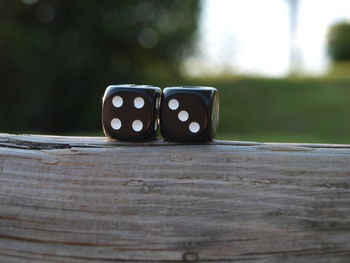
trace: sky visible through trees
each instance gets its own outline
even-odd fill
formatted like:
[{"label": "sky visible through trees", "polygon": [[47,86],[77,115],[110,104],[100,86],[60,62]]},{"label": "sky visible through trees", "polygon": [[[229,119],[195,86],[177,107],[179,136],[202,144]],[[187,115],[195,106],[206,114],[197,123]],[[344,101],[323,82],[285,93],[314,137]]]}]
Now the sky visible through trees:
[{"label": "sky visible through trees", "polygon": [[[215,75],[224,71],[247,74],[258,74],[268,76],[284,76],[290,72],[291,44],[295,45],[294,49],[294,66],[300,67],[300,71],[309,74],[322,74],[327,70],[329,61],[326,50],[326,35],[331,25],[343,20],[350,21],[350,0],[324,0],[320,1],[308,0],[263,0],[203,0],[197,53],[185,62],[185,71],[191,75],[199,75],[203,73]],[[294,6],[294,26],[291,26],[291,18],[293,13],[289,8]],[[291,41],[291,29],[296,41]]]}]

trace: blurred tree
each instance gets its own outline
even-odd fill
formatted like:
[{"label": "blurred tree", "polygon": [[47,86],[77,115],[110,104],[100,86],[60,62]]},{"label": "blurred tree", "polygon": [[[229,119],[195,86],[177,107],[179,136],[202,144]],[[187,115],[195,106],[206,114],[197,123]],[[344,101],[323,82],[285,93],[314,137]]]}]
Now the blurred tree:
[{"label": "blurred tree", "polygon": [[328,44],[327,42],[328,53],[333,61],[336,62],[350,61],[350,23],[346,22],[339,22],[331,27],[328,33]]},{"label": "blurred tree", "polygon": [[69,131],[100,130],[100,99],[106,86],[113,83],[151,83],[178,77],[179,63],[190,47],[197,27],[197,19],[199,8],[199,0],[176,1],[172,0],[103,0],[0,0],[0,131],[41,131],[55,133]]},{"label": "blurred tree", "polygon": [[291,74],[296,74],[299,72],[300,68],[301,60],[299,47],[298,47],[296,39],[298,26],[298,21],[300,0],[287,0],[287,1],[289,5],[289,15],[290,31],[289,29],[290,35],[290,44],[289,65],[289,70]]}]

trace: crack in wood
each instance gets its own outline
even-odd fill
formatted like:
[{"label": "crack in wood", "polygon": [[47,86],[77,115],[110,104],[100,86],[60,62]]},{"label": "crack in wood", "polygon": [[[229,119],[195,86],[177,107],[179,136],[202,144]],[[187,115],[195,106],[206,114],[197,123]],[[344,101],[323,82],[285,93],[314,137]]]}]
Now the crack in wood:
[{"label": "crack in wood", "polygon": [[183,260],[186,262],[194,262],[199,260],[199,256],[198,253],[194,252],[187,252],[183,254]]}]

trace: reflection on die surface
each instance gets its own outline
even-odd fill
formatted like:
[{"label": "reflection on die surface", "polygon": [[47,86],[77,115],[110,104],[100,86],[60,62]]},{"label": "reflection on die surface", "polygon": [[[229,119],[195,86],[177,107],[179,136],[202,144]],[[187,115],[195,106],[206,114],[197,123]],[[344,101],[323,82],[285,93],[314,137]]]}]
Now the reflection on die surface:
[{"label": "reflection on die surface", "polygon": [[219,118],[219,99],[217,89],[210,87],[194,87],[188,86],[186,87],[168,87],[163,90],[161,107],[160,108],[160,121],[161,125],[160,129],[162,136],[166,139],[171,141],[196,142],[203,142],[212,140],[214,138],[218,124]]},{"label": "reflection on die surface", "polygon": [[122,85],[114,85],[108,86],[103,97],[102,110],[102,121],[104,132],[110,138],[122,140],[149,140],[154,138],[158,129],[158,114],[161,95],[161,89],[157,87],[145,85],[124,84]]}]

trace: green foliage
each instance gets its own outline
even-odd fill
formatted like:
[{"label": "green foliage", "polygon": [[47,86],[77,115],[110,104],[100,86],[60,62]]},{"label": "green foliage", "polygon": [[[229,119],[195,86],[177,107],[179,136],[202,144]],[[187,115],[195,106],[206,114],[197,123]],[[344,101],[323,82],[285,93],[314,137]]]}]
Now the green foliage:
[{"label": "green foliage", "polygon": [[350,59],[350,23],[346,22],[341,22],[332,26],[329,31],[328,36],[328,52],[331,58],[334,62],[349,61]]},{"label": "green foliage", "polygon": [[175,79],[179,76],[179,63],[189,50],[196,31],[199,6],[198,0],[175,1],[170,0],[23,0],[1,0],[0,5],[0,131],[13,131],[33,130],[56,133],[67,131],[100,129],[100,99],[106,86],[113,83],[138,83],[152,84],[154,79],[160,80]]}]

